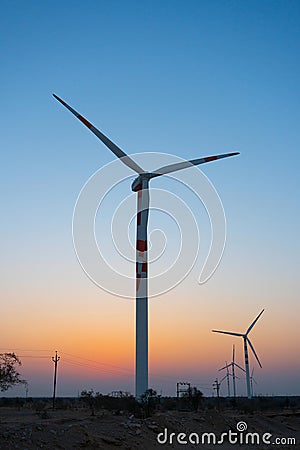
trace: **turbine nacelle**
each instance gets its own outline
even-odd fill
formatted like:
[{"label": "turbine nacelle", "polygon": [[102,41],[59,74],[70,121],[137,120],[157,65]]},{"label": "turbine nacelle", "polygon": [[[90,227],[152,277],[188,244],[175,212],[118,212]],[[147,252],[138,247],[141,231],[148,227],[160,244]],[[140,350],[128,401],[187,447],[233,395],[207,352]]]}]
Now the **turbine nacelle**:
[{"label": "turbine nacelle", "polygon": [[[137,192],[143,189],[147,189],[148,187],[149,179],[151,178],[151,174],[147,173],[142,173],[144,174],[140,174],[133,182],[131,186],[132,191]],[[146,180],[146,184],[145,182]]]}]

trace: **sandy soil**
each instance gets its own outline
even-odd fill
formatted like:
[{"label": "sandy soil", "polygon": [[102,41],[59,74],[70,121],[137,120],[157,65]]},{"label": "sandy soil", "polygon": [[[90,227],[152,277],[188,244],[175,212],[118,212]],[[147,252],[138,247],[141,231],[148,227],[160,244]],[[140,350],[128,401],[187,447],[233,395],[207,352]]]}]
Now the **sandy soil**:
[{"label": "sandy soil", "polygon": [[[91,449],[108,449],[119,448],[125,450],[148,450],[161,448],[176,449],[214,449],[221,448],[225,450],[238,448],[245,449],[300,449],[300,412],[292,411],[260,413],[249,415],[240,414],[233,411],[223,411],[209,410],[196,413],[175,411],[167,412],[157,412],[151,417],[147,419],[138,419],[125,413],[118,415],[105,411],[97,412],[93,417],[88,409],[66,410],[49,410],[38,412],[31,410],[2,407],[0,411],[0,450],[18,449],[22,450]],[[222,444],[196,444],[189,443],[181,444],[176,441],[178,433],[186,433],[186,438],[182,435],[178,438],[184,441],[190,437],[190,433],[197,433],[201,437],[204,432],[214,432],[219,440],[222,432],[237,432],[237,423],[242,421],[247,424],[247,431],[243,431],[243,437],[248,432],[256,432],[260,434],[260,438],[265,433],[273,434],[269,441],[274,442],[275,438],[296,438],[296,445],[288,444],[284,440],[282,444],[259,445],[231,444],[227,442]],[[157,440],[158,433],[162,433],[161,442],[165,440],[164,429],[167,429],[167,443],[161,445]],[[192,442],[195,442],[195,435],[191,435]],[[171,439],[170,445],[170,433],[176,433]]]}]

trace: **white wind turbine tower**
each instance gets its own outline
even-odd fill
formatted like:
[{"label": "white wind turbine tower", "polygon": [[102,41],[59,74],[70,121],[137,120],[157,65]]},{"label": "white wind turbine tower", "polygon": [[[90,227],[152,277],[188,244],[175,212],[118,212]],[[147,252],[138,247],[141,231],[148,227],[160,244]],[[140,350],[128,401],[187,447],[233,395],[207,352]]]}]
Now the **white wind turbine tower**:
[{"label": "white wind turbine tower", "polygon": [[245,372],[245,370],[235,362],[235,346],[233,343],[233,347],[232,360],[228,365],[226,361],[226,365],[220,369],[218,370],[220,371],[226,368],[228,370],[230,366],[232,371],[233,387],[233,391],[234,399],[236,396],[236,384],[235,379],[238,378],[235,374],[235,366],[237,367],[244,372]]},{"label": "white wind turbine tower", "polygon": [[162,167],[150,173],[145,171],[130,157],[93,125],[61,99],[57,95],[53,94],[56,99],[71,112],[115,154],[126,165],[139,175],[133,182],[131,187],[134,192],[137,192],[137,221],[136,244],[136,369],[136,379],[135,390],[136,398],[140,399],[141,395],[148,389],[148,265],[147,250],[148,244],[147,229],[149,210],[149,182],[153,178],[197,165],[232,156],[239,154],[238,152],[206,157],[177,163]]},{"label": "white wind turbine tower", "polygon": [[249,365],[248,350],[247,343],[249,343],[249,345],[260,367],[262,367],[262,366],[257,355],[253,346],[249,338],[248,339],[248,335],[264,311],[264,308],[248,328],[244,334],[242,333],[231,332],[216,330],[212,330],[213,332],[226,334],[236,336],[243,337],[244,345],[244,351],[245,363],[246,375],[247,391],[247,395],[250,400],[252,396],[251,391],[250,374],[249,369]]}]

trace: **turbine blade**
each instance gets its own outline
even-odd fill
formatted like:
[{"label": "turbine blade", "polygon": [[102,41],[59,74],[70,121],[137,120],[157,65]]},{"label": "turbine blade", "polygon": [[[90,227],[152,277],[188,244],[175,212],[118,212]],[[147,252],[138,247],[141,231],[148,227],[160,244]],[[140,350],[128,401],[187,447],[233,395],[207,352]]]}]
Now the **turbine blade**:
[{"label": "turbine blade", "polygon": [[225,334],[236,336],[242,336],[244,335],[240,333],[230,332],[218,330],[212,330],[212,332],[220,333]]},{"label": "turbine blade", "polygon": [[64,106],[70,111],[88,128],[93,132],[116,156],[121,159],[123,163],[133,170],[139,174],[144,173],[144,170],[134,161],[115,144],[107,137],[76,111],[60,98],[55,94],[52,95]]},{"label": "turbine blade", "polygon": [[198,165],[210,162],[215,160],[224,158],[234,156],[239,154],[239,152],[235,152],[233,153],[223,154],[196,159],[185,161],[161,167],[161,168],[157,169],[149,174],[149,178],[157,177],[158,176],[177,171],[185,169],[190,167],[193,165]]},{"label": "turbine blade", "polygon": [[263,309],[252,323],[248,328],[245,334],[248,335],[248,334],[254,326],[262,314],[263,314],[264,310],[265,309]]},{"label": "turbine blade", "polygon": [[235,346],[233,343],[233,352],[232,361],[234,364],[235,358]]},{"label": "turbine blade", "polygon": [[260,367],[262,368],[262,366],[258,357],[252,344],[250,340],[248,339],[250,338],[247,338],[247,342],[248,342],[255,357]]},{"label": "turbine blade", "polygon": [[219,371],[220,371],[227,368],[231,366],[231,364],[228,364],[218,370]]},{"label": "turbine blade", "polygon": [[239,365],[236,363],[234,363],[234,365],[244,372],[245,372],[244,368],[243,368]]}]

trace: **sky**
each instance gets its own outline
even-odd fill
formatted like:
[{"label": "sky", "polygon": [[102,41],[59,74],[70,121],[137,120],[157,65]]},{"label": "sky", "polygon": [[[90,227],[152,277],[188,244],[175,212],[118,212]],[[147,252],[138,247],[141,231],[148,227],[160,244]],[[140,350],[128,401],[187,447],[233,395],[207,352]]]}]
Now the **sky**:
[{"label": "sky", "polygon": [[[170,154],[177,158],[192,159],[215,154],[239,151],[239,156],[201,166],[220,197],[226,216],[227,234],[225,251],[216,272],[206,283],[199,285],[198,276],[210,242],[209,222],[201,201],[167,179],[153,180],[152,188],[171,191],[189,207],[201,232],[201,245],[197,261],[183,281],[167,292],[149,300],[149,386],[166,395],[175,395],[177,381],[189,381],[208,395],[212,395],[212,382],[224,375],[218,369],[231,360],[232,344],[236,345],[236,361],[243,365],[242,339],[213,333],[212,329],[244,332],[260,311],[266,309],[249,336],[262,362],[262,370],[251,355],[250,366],[254,371],[256,393],[267,395],[299,395],[299,249],[299,154],[300,4],[297,0],[255,1],[221,0],[85,1],[3,1],[1,5],[0,29],[1,73],[1,217],[1,311],[0,352],[15,351],[22,361],[21,374],[28,382],[30,396],[52,396],[54,350],[59,353],[57,396],[77,396],[84,388],[106,393],[116,390],[134,392],[135,316],[134,301],[105,292],[89,279],[77,260],[72,237],[72,217],[78,194],[93,174],[115,160],[115,156],[51,96],[56,93],[130,154],[153,152]],[[98,239],[105,246],[110,237],[111,207],[127,198],[134,175],[128,168],[125,179],[99,214]],[[154,210],[150,216],[149,229],[153,231],[164,225],[171,259],[179,243],[178,231]],[[5,396],[25,395],[24,386],[6,391]],[[238,380],[238,393],[245,396],[245,379]],[[188,213],[183,213],[177,217],[183,228]],[[116,236],[126,231],[120,222],[116,226]],[[132,221],[129,235],[134,239],[134,226]],[[150,169],[158,167],[153,155]],[[109,285],[120,286],[113,276]],[[129,260],[125,270],[135,270]],[[224,382],[220,393],[227,394]]]}]

